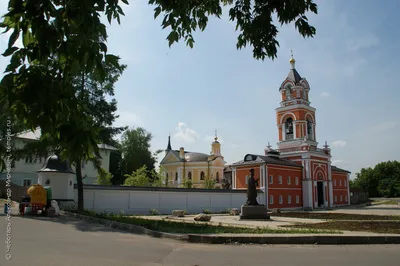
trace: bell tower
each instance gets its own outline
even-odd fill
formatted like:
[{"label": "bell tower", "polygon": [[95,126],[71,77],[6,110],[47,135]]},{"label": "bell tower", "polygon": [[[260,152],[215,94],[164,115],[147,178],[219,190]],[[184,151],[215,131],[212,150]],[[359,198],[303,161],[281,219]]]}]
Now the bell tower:
[{"label": "bell tower", "polygon": [[219,141],[218,142],[217,130],[215,130],[215,134],[214,141],[211,146],[212,146],[211,155],[217,156],[221,156],[222,158],[221,151],[221,145]]},{"label": "bell tower", "polygon": [[306,146],[309,148],[316,148],[318,144],[316,138],[316,126],[315,111],[317,110],[310,105],[309,97],[310,87],[306,79],[300,76],[295,67],[295,60],[292,53],[290,60],[290,70],[288,75],[279,88],[279,90],[281,97],[280,107],[276,108],[276,112],[278,131],[278,147],[281,152],[283,152]]}]

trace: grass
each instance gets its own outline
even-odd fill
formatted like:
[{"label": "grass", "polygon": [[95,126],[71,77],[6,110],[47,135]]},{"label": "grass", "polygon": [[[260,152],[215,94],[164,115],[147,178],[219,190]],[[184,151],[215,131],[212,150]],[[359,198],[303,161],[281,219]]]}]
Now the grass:
[{"label": "grass", "polygon": [[324,234],[342,233],[334,230],[318,229],[287,229],[257,228],[235,227],[231,227],[219,225],[212,225],[205,223],[204,224],[183,222],[160,220],[151,220],[137,217],[127,216],[116,214],[97,213],[90,211],[77,212],[77,213],[90,216],[114,221],[141,226],[151,230],[169,233],[176,233],[185,234],[189,233],[200,234],[221,234],[228,233],[241,234],[239,233],[248,234],[319,234],[326,233]]},{"label": "grass", "polygon": [[394,221],[400,221],[400,216],[396,215],[366,215],[360,214],[338,213],[326,213],[306,212],[285,212],[281,213],[271,213],[270,216],[281,217],[287,217],[307,219],[312,219],[335,220],[345,220],[358,221],[362,220],[367,221],[379,220]]},{"label": "grass", "polygon": [[394,200],[386,200],[382,201],[372,201],[372,203],[370,204],[375,205],[398,205],[398,202]]},{"label": "grass", "polygon": [[400,222],[392,221],[379,222],[377,221],[330,221],[326,222],[313,224],[309,224],[305,223],[304,224],[288,225],[280,226],[287,228],[305,228],[318,229],[350,231],[358,231],[378,233],[393,234],[400,234]]}]

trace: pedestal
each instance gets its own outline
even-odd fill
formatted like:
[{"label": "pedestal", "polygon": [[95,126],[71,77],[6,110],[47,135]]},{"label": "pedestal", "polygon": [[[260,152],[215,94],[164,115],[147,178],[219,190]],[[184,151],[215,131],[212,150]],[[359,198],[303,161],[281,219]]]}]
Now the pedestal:
[{"label": "pedestal", "polygon": [[240,220],[245,219],[264,220],[269,220],[270,218],[269,214],[268,216],[268,211],[266,206],[264,205],[252,205],[250,206],[246,205],[242,205],[241,207],[241,211]]}]

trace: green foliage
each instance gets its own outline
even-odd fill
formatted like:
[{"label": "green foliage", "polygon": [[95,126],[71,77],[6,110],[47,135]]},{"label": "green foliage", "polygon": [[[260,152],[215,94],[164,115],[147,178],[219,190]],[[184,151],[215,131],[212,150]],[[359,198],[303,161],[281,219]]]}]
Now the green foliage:
[{"label": "green foliage", "polygon": [[[123,133],[121,140],[120,146],[120,150],[123,156],[122,167],[122,173],[131,173],[135,171],[145,165],[148,170],[154,170],[156,161],[156,156],[158,155],[159,151],[153,154],[151,150],[151,146],[152,134],[148,132],[143,128],[139,127],[133,129],[129,129]],[[149,174],[150,181],[152,181],[153,175]]]},{"label": "green foliage", "polygon": [[157,172],[155,169],[151,170],[152,182],[152,186],[155,187],[166,187],[167,185],[167,183],[164,169],[161,165]]},{"label": "green foliage", "polygon": [[185,188],[193,188],[193,183],[191,179],[185,179],[183,183],[182,182],[182,187]]},{"label": "green foliage", "polygon": [[203,186],[206,189],[215,189],[216,184],[216,180],[212,178],[207,176],[204,181]]},{"label": "green foliage", "polygon": [[111,181],[112,177],[111,173],[108,172],[104,169],[102,167],[98,174],[97,178],[97,182],[95,182],[99,185],[111,185]]},{"label": "green foliage", "polygon": [[212,213],[211,210],[207,209],[203,209],[202,213],[207,214],[211,214]]},{"label": "green foliage", "polygon": [[351,184],[351,186],[360,188],[369,193],[369,197],[379,197],[383,196],[390,197],[396,197],[400,196],[400,162],[396,161],[388,161],[377,164],[374,168],[362,168],[360,172],[356,174],[356,178]]},{"label": "green foliage", "polygon": [[125,178],[124,185],[125,186],[138,186],[143,187],[150,186],[150,181],[148,175],[148,171],[146,165],[144,165],[135,171],[133,171],[131,175],[127,174],[125,174],[126,180]]},{"label": "green foliage", "polygon": [[151,214],[149,215],[159,215],[160,214],[158,210],[156,209],[150,209],[149,213]]},{"label": "green foliage", "polygon": [[274,59],[277,55],[277,47],[279,47],[279,42],[277,41],[278,29],[273,20],[276,14],[276,23],[281,25],[293,23],[297,31],[304,37],[312,37],[316,34],[316,29],[308,23],[307,12],[317,14],[317,5],[311,0],[294,0],[288,1],[266,0],[251,1],[247,0],[218,0],[202,1],[192,0],[184,1],[154,0],[149,0],[149,4],[155,6],[154,11],[154,17],[157,18],[160,14],[164,15],[161,25],[163,29],[168,28],[171,30],[167,38],[169,46],[183,38],[187,45],[192,48],[194,43],[194,39],[192,33],[198,29],[203,32],[207,26],[210,15],[221,18],[223,6],[230,6],[229,15],[230,20],[236,22],[236,28],[239,32],[236,45],[239,50],[249,45],[253,47],[253,54],[254,58],[263,60],[267,57]]},{"label": "green foliage", "polygon": [[[105,126],[93,114],[92,106],[83,92],[87,86],[88,74],[93,83],[103,83],[107,76],[107,66],[112,66],[122,71],[123,67],[119,65],[118,57],[107,53],[107,36],[106,27],[100,20],[101,15],[106,15],[110,24],[112,19],[119,21],[123,12],[118,1],[94,0],[71,0],[67,1],[49,0],[39,4],[35,1],[19,1],[9,0],[8,11],[4,16],[0,26],[6,32],[11,31],[8,46],[3,56],[10,57],[10,62],[6,68],[4,75],[0,83],[0,99],[5,99],[7,106],[6,113],[20,121],[29,129],[41,128],[42,134],[51,136],[54,149],[59,151],[63,159],[67,159],[77,167],[78,200],[78,209],[83,211],[83,186],[81,168],[81,160],[92,161],[98,167],[99,150],[97,144],[102,138],[104,131],[99,125]],[[14,46],[16,41],[22,35],[23,47]],[[96,106],[100,106],[110,110],[110,106],[106,107],[101,104]],[[100,96],[104,95],[105,91],[100,90]]]}]

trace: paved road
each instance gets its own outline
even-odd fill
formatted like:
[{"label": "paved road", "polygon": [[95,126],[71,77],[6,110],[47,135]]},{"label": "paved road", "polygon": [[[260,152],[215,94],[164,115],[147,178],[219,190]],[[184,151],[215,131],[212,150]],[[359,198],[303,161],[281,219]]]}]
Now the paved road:
[{"label": "paved road", "polygon": [[[70,218],[38,219],[18,217],[12,217],[12,260],[7,262],[4,258],[0,258],[0,265],[37,266],[65,266],[69,265],[74,266],[117,266],[180,265],[196,266],[208,265],[234,265],[293,266],[320,265],[329,266],[333,265],[372,266],[400,266],[399,254],[400,246],[391,245],[383,246],[278,246],[256,245],[208,245],[192,244],[162,239],[158,239],[112,230],[99,225],[90,224]],[[4,243],[6,223],[5,216],[0,216],[3,231],[0,240]]]}]

